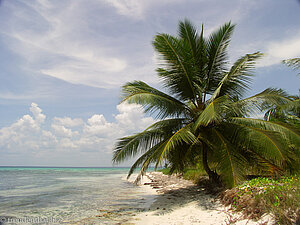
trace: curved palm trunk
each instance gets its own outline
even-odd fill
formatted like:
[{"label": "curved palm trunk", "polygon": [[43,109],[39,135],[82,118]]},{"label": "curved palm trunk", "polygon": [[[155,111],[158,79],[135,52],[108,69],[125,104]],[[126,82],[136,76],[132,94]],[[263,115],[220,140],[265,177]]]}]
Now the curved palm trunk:
[{"label": "curved palm trunk", "polygon": [[219,186],[220,185],[221,185],[220,177],[217,173],[216,171],[212,171],[209,167],[207,157],[207,147],[205,143],[203,143],[202,156],[203,165],[204,169],[208,175],[209,176],[209,180],[214,184]]}]

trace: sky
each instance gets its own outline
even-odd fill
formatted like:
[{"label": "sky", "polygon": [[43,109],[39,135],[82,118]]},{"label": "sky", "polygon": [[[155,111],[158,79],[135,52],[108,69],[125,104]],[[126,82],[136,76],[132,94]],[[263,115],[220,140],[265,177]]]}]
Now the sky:
[{"label": "sky", "polygon": [[[114,144],[116,139],[141,131],[156,120],[150,115],[144,114],[139,105],[121,103],[120,87],[128,81],[141,80],[155,87],[161,87],[155,71],[159,63],[151,43],[156,33],[168,33],[176,36],[178,21],[186,18],[190,20],[200,29],[203,23],[206,36],[226,22],[232,21],[236,26],[229,49],[230,61],[234,61],[245,54],[260,51],[266,56],[258,63],[252,87],[247,96],[257,93],[268,87],[282,88],[291,94],[298,94],[300,79],[296,72],[282,64],[281,60],[300,56],[300,1],[296,0],[128,0],[1,0],[0,6],[0,166],[112,166],[111,160]],[[120,165],[127,166],[131,164],[132,160]]]}]

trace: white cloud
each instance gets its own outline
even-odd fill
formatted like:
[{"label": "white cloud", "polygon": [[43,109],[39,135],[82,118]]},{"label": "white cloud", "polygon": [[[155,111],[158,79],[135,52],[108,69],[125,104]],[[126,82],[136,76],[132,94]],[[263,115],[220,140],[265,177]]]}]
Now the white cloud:
[{"label": "white cloud", "polygon": [[73,148],[74,149],[78,148],[78,147],[71,139],[67,138],[63,138],[60,141],[60,143],[59,147],[63,149],[67,149],[66,150],[71,152]]},{"label": "white cloud", "polygon": [[14,152],[17,151],[25,146],[31,149],[38,149],[38,141],[41,131],[41,124],[43,124],[45,120],[46,116],[42,114],[42,110],[41,110],[36,103],[32,103],[30,109],[33,116],[29,115],[25,115],[10,126],[0,129],[0,146],[1,146]]},{"label": "white cloud", "polygon": [[55,146],[58,142],[57,137],[51,132],[46,130],[42,130],[41,137],[41,145],[42,143],[41,147]]},{"label": "white cloud", "polygon": [[32,103],[30,109],[30,110],[32,113],[34,117],[36,122],[40,124],[44,122],[46,117],[43,113],[42,115],[42,110],[40,109],[36,103]]},{"label": "white cloud", "polygon": [[300,32],[298,32],[299,35],[291,36],[283,40],[279,41],[274,41],[269,43],[264,51],[265,55],[265,56],[260,62],[258,65],[259,67],[268,66],[281,63],[281,61],[286,59],[298,57],[300,56],[300,38],[299,38]]},{"label": "white cloud", "polygon": [[[25,69],[47,75],[75,84],[82,84],[95,87],[111,87],[111,85],[120,84],[118,80],[121,76],[116,74],[125,70],[127,66],[127,62],[124,58],[116,57],[109,53],[110,49],[99,41],[94,40],[93,36],[89,37],[82,35],[87,32],[92,32],[88,29],[89,25],[85,21],[87,16],[84,11],[89,8],[85,1],[70,2],[66,4],[58,2],[46,1],[27,1],[23,3],[28,7],[19,7],[11,2],[6,5],[11,7],[12,19],[8,20],[10,25],[1,31],[2,34],[9,37],[7,44],[12,50],[23,58]],[[111,38],[109,37],[102,37],[106,40]]]},{"label": "white cloud", "polygon": [[51,126],[54,131],[55,134],[59,136],[66,137],[71,137],[75,135],[76,135],[80,134],[76,131],[73,132],[71,129],[69,129],[62,125],[52,124]]},{"label": "white cloud", "polygon": [[107,122],[104,116],[96,114],[87,120],[87,123],[83,129],[84,135],[87,136],[94,136],[92,135],[99,136],[109,136],[115,134],[117,131],[118,133],[118,125],[116,124]]},{"label": "white cloud", "polygon": [[121,114],[116,115],[115,117],[118,124],[121,127],[128,130],[140,130],[145,128],[145,124],[151,124],[153,121],[152,117],[144,117],[142,110],[140,105],[134,104],[123,103],[118,105],[117,108],[120,113]]},{"label": "white cloud", "polygon": [[[168,32],[167,20],[164,25],[160,24],[158,14],[162,12],[162,16],[166,16],[166,10],[170,7],[181,14],[176,19],[183,19],[180,9],[187,2],[184,0],[113,0],[91,1],[87,4],[85,0],[67,1],[57,1],[38,0],[34,1],[23,1],[19,5],[11,1],[6,1],[7,13],[7,22],[0,24],[1,33],[5,38],[7,46],[25,62],[19,64],[22,69],[38,74],[50,76],[71,83],[103,88],[117,87],[130,80],[141,80],[153,83],[157,82],[154,70],[156,66],[151,59],[153,54],[151,44],[152,37],[157,32]],[[228,3],[219,3],[227,7],[222,17],[214,16],[220,14],[220,8],[208,7],[209,3],[202,0],[191,0],[190,7],[203,2],[206,10],[202,10],[195,18],[197,23],[207,17],[209,22],[206,33],[226,20],[244,17],[248,10],[253,7],[254,3],[234,0],[235,8],[230,7]],[[140,24],[129,21],[129,26],[126,30],[122,29],[124,20],[119,17],[111,17],[112,13],[109,6],[119,14],[139,20],[144,19],[143,23],[145,28],[141,28]],[[171,15],[170,21],[174,21],[176,17]],[[151,34],[144,29],[153,30]],[[175,31],[176,27],[172,26],[171,31]],[[23,3],[27,7],[22,7]],[[99,11],[97,15],[93,13]]]},{"label": "white cloud", "polygon": [[103,0],[107,3],[111,5],[116,9],[119,14],[125,16],[137,19],[143,19],[146,11],[151,9],[153,6],[158,5],[163,6],[161,5],[168,4],[172,4],[180,2],[183,2],[183,0]]},{"label": "white cloud", "polygon": [[111,154],[115,141],[119,138],[142,130],[155,121],[150,117],[145,117],[139,105],[133,104],[123,103],[117,106],[119,114],[115,115],[115,122],[108,122],[102,114],[97,114],[93,115],[85,121],[80,118],[60,117],[54,117],[49,127],[46,121],[46,117],[36,103],[32,103],[30,107],[30,111],[32,115],[25,115],[14,123],[9,126],[0,129],[0,148],[2,152],[12,153],[14,152],[30,154],[34,157],[38,156],[49,155],[60,157],[60,154],[80,154],[80,152],[97,152],[99,155],[104,154]]},{"label": "white cloud", "polygon": [[68,127],[75,127],[83,125],[84,122],[83,121],[81,118],[75,118],[73,119],[69,117],[64,117],[62,118],[56,117],[53,118],[53,123],[57,125],[60,125]]},{"label": "white cloud", "polygon": [[117,0],[103,0],[105,1],[109,4],[111,4],[116,9],[119,14],[131,17],[135,17],[138,18],[143,17],[143,15],[145,8],[145,3],[147,3],[147,1],[133,0],[121,0],[123,1]]},{"label": "white cloud", "polygon": [[132,134],[139,131],[143,130],[155,121],[152,117],[146,117],[142,111],[140,106],[135,104],[121,103],[117,107],[119,114],[115,115],[115,122],[108,122],[103,115],[99,114],[95,114],[88,119],[83,128],[79,139],[75,141],[77,145],[82,146],[79,148],[86,149],[99,149],[99,145],[106,152],[110,153],[113,148],[115,141],[121,137]]}]

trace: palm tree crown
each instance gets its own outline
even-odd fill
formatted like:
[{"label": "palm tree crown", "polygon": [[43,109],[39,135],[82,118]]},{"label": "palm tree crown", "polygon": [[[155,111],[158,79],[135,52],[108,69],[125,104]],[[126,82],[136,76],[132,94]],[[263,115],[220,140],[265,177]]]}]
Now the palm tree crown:
[{"label": "palm tree crown", "polygon": [[267,89],[256,95],[245,99],[241,99],[249,88],[255,63],[262,55],[258,52],[244,55],[229,67],[227,50],[234,28],[230,22],[226,23],[208,37],[204,37],[203,25],[199,33],[189,20],[179,22],[178,37],[162,33],[155,36],[153,45],[160,58],[161,66],[156,70],[167,92],[165,93],[154,88],[141,81],[129,82],[123,86],[123,101],[140,104],[144,107],[145,112],[155,113],[159,120],[142,132],[122,138],[116,144],[113,158],[113,162],[120,162],[132,156],[139,155],[129,172],[129,177],[137,167],[141,167],[139,178],[153,162],[156,166],[168,161],[171,171],[181,171],[188,166],[193,166],[200,163],[211,179],[217,182],[220,178],[230,186],[234,186],[243,176],[247,165],[274,172],[280,171],[292,162],[294,158],[299,158],[299,132],[283,124],[248,118],[254,112],[261,109],[261,103],[266,101],[271,104],[287,104],[290,100],[284,91],[273,89]]}]

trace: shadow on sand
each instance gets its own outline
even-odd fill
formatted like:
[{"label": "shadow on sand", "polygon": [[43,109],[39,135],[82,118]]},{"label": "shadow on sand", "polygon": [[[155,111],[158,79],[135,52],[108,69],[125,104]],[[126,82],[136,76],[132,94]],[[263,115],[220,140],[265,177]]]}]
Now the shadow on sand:
[{"label": "shadow on sand", "polygon": [[207,192],[204,186],[198,186],[190,186],[183,188],[165,191],[161,194],[157,196],[153,204],[150,206],[149,211],[157,211],[156,214],[161,215],[172,211],[178,208],[193,202],[196,202],[197,205],[205,210],[217,210],[219,205],[216,201],[215,197]]}]

